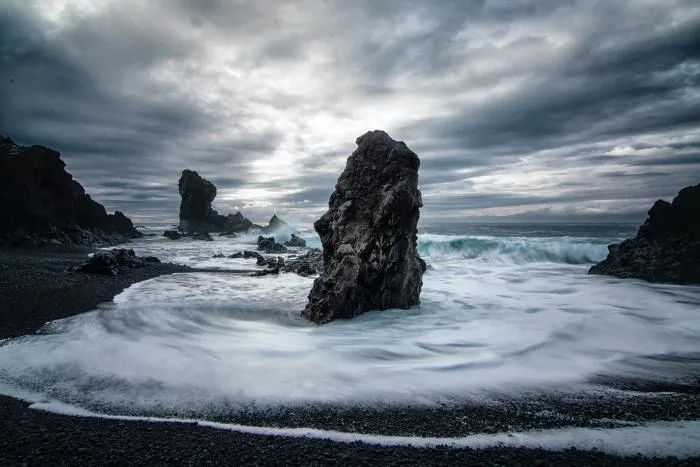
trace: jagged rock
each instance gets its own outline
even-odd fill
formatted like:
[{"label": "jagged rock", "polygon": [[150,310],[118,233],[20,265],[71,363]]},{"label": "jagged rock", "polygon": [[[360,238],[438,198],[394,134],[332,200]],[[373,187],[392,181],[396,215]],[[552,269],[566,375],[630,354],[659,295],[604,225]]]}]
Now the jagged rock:
[{"label": "jagged rock", "polygon": [[281,257],[270,257],[266,258],[261,256],[257,258],[256,263],[259,266],[264,266],[275,269],[279,269],[285,265],[285,260]]},{"label": "jagged rock", "polygon": [[274,237],[264,237],[260,235],[257,240],[258,249],[261,250],[271,249],[276,242]]},{"label": "jagged rock", "polygon": [[225,258],[225,255],[221,253],[216,253],[218,254],[214,254],[212,257],[217,259],[221,258]]},{"label": "jagged rock", "polygon": [[288,228],[290,226],[286,222],[281,219],[276,215],[273,215],[269,222],[267,226],[262,229],[264,233],[271,233],[284,228]]},{"label": "jagged rock", "polygon": [[239,252],[235,253],[227,257],[230,258],[241,258],[248,259],[253,258],[257,260],[260,258],[263,258],[262,255],[257,252],[253,251],[251,251],[245,250],[247,251]]},{"label": "jagged rock", "polygon": [[131,220],[119,211],[109,215],[103,206],[92,199],[78,182],[67,172],[58,152],[42,146],[22,147],[17,145],[9,138],[0,136],[0,242],[19,245],[55,242],[95,246],[121,243],[143,235],[135,229]]},{"label": "jagged rock", "polygon": [[290,240],[284,242],[284,246],[291,247],[306,247],[306,241],[303,239],[292,233],[291,236]]},{"label": "jagged rock", "polygon": [[304,255],[287,259],[284,266],[282,267],[282,271],[287,272],[293,272],[305,277],[320,274],[323,270],[323,255],[320,249],[315,248],[308,251]]},{"label": "jagged rock", "polygon": [[93,255],[86,263],[78,268],[78,272],[83,272],[95,274],[109,275],[116,276],[119,272],[119,265],[114,255],[106,252],[98,252]]},{"label": "jagged rock", "polygon": [[243,252],[243,256],[245,259],[254,258],[257,260],[263,256],[254,251],[249,251],[247,250]]},{"label": "jagged rock", "polygon": [[278,267],[273,269],[267,269],[259,271],[254,272],[251,276],[256,277],[258,277],[270,275],[278,275],[280,271]]},{"label": "jagged rock", "polygon": [[244,232],[257,226],[239,212],[234,213],[236,214],[228,214],[222,222],[221,215],[218,219],[219,224],[223,231],[230,235],[239,232]]},{"label": "jagged rock", "polygon": [[277,243],[274,237],[267,237],[259,236],[257,240],[258,250],[263,251],[267,253],[282,253],[288,251],[284,245]]},{"label": "jagged rock", "polygon": [[648,212],[648,218],[640,227],[635,237],[608,247],[609,251],[607,258],[590,269],[588,274],[600,274],[626,278],[637,278],[652,282],[663,282],[681,284],[700,284],[700,184],[683,188],[671,203],[659,199]]},{"label": "jagged rock", "polygon": [[159,259],[151,256],[143,258],[137,257],[133,249],[114,249],[110,251],[101,251],[96,253],[83,265],[78,268],[77,271],[95,274],[109,275],[114,276],[118,274],[125,268],[138,268],[147,266],[150,263],[160,263]]},{"label": "jagged rock", "polygon": [[168,238],[172,240],[176,240],[182,238],[183,235],[181,234],[176,230],[168,230],[164,231],[163,236]]},{"label": "jagged rock", "polygon": [[407,308],[418,304],[426,263],[417,255],[416,246],[419,209],[422,205],[421,194],[417,187],[420,158],[403,143],[395,141],[382,131],[371,131],[356,139],[358,147],[348,159],[346,168],[339,178],[329,202],[329,210],[314,224],[323,244],[324,272],[314,281],[307,306],[301,314],[316,323],[326,323],[336,319],[348,319],[368,311],[392,308]]},{"label": "jagged rock", "polygon": [[308,276],[320,274],[323,269],[323,256],[321,250],[313,248],[303,255],[292,257],[288,259],[281,257],[263,257],[260,253],[253,251],[236,252],[227,258],[251,258],[256,259],[256,265],[279,269],[280,271],[296,273],[303,276]]},{"label": "jagged rock", "polygon": [[246,231],[255,225],[239,212],[225,216],[220,214],[210,206],[217,195],[216,187],[209,181],[203,178],[195,171],[184,169],[178,183],[179,192],[181,197],[181,202],[179,214],[180,221],[179,228],[185,232],[203,232],[207,231],[222,232],[229,234]]}]

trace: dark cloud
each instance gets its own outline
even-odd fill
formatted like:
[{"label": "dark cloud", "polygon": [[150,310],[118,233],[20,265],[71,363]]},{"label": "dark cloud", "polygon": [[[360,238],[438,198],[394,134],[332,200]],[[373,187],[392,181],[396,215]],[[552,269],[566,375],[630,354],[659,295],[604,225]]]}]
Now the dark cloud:
[{"label": "dark cloud", "polygon": [[634,161],[631,165],[642,166],[673,165],[682,166],[687,165],[691,166],[695,165],[700,174],[700,152],[685,154],[679,154],[662,157],[652,157]]},{"label": "dark cloud", "polygon": [[642,212],[634,203],[646,203],[654,197],[670,197],[685,184],[696,183],[700,169],[700,35],[700,10],[694,1],[677,0],[642,5],[630,0],[616,2],[459,0],[317,1],[307,0],[232,2],[224,0],[128,1],[89,5],[69,0],[9,0],[0,9],[0,131],[25,144],[43,144],[60,150],[71,172],[100,201],[138,217],[175,218],[178,200],[176,184],[182,168],[192,168],[218,185],[218,209],[244,207],[252,217],[263,219],[273,210],[308,221],[322,210],[357,136],[381,126],[422,156],[421,179],[427,217],[464,213],[474,218],[521,213],[524,219],[564,216],[628,216]]}]

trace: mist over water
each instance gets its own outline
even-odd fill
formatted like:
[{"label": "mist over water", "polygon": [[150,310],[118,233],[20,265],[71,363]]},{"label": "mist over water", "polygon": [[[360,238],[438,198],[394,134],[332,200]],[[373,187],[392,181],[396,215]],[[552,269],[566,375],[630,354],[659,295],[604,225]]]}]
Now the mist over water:
[{"label": "mist over water", "polygon": [[[419,308],[368,313],[352,320],[317,327],[300,318],[313,279],[290,274],[257,278],[225,273],[189,273],[164,276],[136,284],[96,311],[47,324],[38,334],[0,342],[0,392],[12,395],[32,393],[35,400],[50,400],[103,413],[138,415],[183,416],[202,419],[246,408],[307,403],[372,404],[428,404],[488,398],[495,393],[517,397],[530,391],[593,390],[592,381],[598,374],[677,382],[697,376],[700,365],[700,287],[672,286],[586,275],[590,264],[606,256],[606,245],[620,238],[594,231],[558,236],[530,236],[521,229],[506,235],[420,233],[419,250],[429,263]],[[226,254],[253,248],[254,238],[215,238],[215,242],[170,241],[154,236],[132,244],[138,254],[150,254],[186,264],[226,269],[255,268],[253,260],[211,258],[217,251]],[[318,238],[305,233],[308,242],[318,244]]]}]

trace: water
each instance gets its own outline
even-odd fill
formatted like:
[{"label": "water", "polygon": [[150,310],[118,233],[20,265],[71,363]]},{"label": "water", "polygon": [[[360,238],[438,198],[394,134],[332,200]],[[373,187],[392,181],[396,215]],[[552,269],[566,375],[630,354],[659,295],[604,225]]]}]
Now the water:
[{"label": "water", "polygon": [[[667,382],[694,380],[700,367],[700,287],[677,286],[586,275],[587,268],[607,255],[607,245],[635,234],[635,225],[441,225],[420,228],[418,248],[429,264],[419,308],[368,313],[356,319],[317,327],[300,318],[313,279],[290,274],[257,278],[223,273],[189,273],[164,276],[136,284],[93,312],[50,323],[37,334],[0,342],[0,393],[24,396],[52,407],[105,414],[181,417],[207,421],[223,413],[251,408],[314,403],[424,405],[482,399],[506,393],[518,398],[534,391],[568,390],[579,393],[594,389],[594,380],[601,375]],[[229,254],[254,247],[255,236],[233,238],[217,237],[211,242],[146,237],[130,245],[138,253],[194,266],[225,269],[256,268],[252,260],[211,258],[216,253]],[[319,246],[319,239],[307,228],[303,234],[311,246]]]}]

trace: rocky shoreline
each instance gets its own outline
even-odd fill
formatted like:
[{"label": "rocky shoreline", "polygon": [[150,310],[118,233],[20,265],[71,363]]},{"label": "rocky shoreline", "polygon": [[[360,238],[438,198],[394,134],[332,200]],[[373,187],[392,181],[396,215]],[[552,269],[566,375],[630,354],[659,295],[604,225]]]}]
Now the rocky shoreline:
[{"label": "rocky shoreline", "polygon": [[36,246],[44,244],[68,244],[90,246],[106,246],[121,243],[143,235],[135,229],[131,220],[120,211],[109,214],[103,205],[92,199],[82,186],[65,168],[65,164],[56,150],[41,146],[26,147],[15,144],[12,139],[0,135],[0,220],[0,245],[27,246]]},{"label": "rocky shoreline", "polygon": [[[477,450],[467,448],[387,446],[229,432],[191,424],[155,423],[66,416],[28,409],[25,402],[0,396],[0,462],[4,465],[147,464],[151,465],[194,464],[262,464],[269,465],[332,464],[441,465],[457,463],[486,465],[697,465],[700,459],[621,457],[600,452],[571,449],[563,451],[502,447]],[[310,427],[347,432],[423,436],[463,436],[468,434],[578,426],[603,427],[630,421],[637,423],[658,420],[696,420],[700,417],[698,399],[699,383],[695,382],[681,389],[635,384],[630,387],[647,394],[629,400],[611,390],[594,397],[544,396],[533,395],[515,400],[505,397],[496,404],[458,404],[427,408],[404,406],[382,407],[348,407],[322,406],[283,408],[221,416],[221,420],[249,425],[275,427]],[[132,284],[159,275],[189,270],[181,266],[161,264],[126,270],[115,277],[65,271],[84,263],[89,248],[56,245],[42,248],[0,250],[0,339],[33,333],[46,322],[91,310]],[[625,387],[625,382],[606,381],[604,387]]]},{"label": "rocky shoreline", "polygon": [[661,282],[679,284],[700,284],[700,208],[700,184],[683,188],[671,203],[659,199],[648,212],[648,217],[640,227],[635,237],[613,245],[608,245],[609,253],[607,258],[590,268],[589,274],[599,274],[625,278],[636,278],[652,282]]}]

